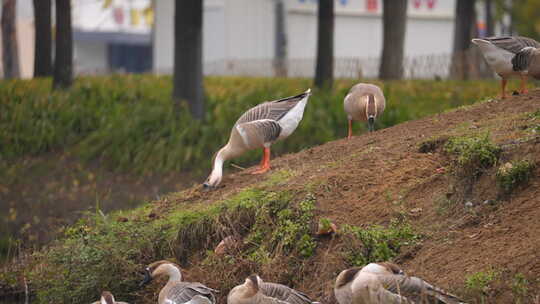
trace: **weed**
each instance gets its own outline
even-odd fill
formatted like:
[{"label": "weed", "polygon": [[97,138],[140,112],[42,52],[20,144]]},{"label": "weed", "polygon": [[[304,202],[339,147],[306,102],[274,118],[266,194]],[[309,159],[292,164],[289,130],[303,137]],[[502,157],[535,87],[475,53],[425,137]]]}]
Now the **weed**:
[{"label": "weed", "polygon": [[456,156],[454,167],[458,174],[475,177],[481,174],[486,169],[492,166],[496,163],[501,152],[501,148],[490,141],[488,133],[480,137],[451,137],[445,145],[443,150],[447,153]]},{"label": "weed", "polygon": [[348,225],[343,227],[344,234],[352,239],[346,253],[346,257],[350,264],[357,266],[362,266],[372,262],[377,262],[390,260],[398,254],[402,246],[414,244],[418,241],[419,237],[412,229],[410,225],[402,221],[393,220],[388,228],[376,225],[366,228],[357,227]]},{"label": "weed", "polygon": [[479,299],[483,303],[487,294],[490,290],[490,285],[499,275],[499,273],[493,270],[489,270],[487,271],[481,271],[467,276],[465,280],[465,285],[466,289],[471,296]]},{"label": "weed", "polygon": [[529,290],[529,282],[523,274],[519,273],[514,276],[511,287],[512,288],[512,292],[517,304],[524,303]]},{"label": "weed", "polygon": [[534,168],[534,164],[528,161],[524,160],[517,161],[509,162],[499,167],[497,171],[496,176],[497,183],[502,192],[506,194],[510,193],[519,186],[527,183],[528,182]]}]

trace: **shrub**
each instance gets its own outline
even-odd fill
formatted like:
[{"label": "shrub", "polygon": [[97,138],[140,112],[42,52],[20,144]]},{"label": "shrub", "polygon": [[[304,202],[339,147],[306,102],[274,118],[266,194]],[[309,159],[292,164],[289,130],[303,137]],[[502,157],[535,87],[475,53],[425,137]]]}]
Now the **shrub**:
[{"label": "shrub", "polygon": [[502,192],[506,194],[510,193],[519,186],[528,182],[534,168],[534,164],[529,162],[525,160],[518,160],[520,161],[508,162],[498,168],[496,176],[497,183]]},{"label": "shrub", "polygon": [[343,226],[344,234],[352,239],[346,253],[346,257],[350,264],[357,266],[362,266],[372,262],[380,262],[389,260],[398,255],[402,246],[414,244],[419,238],[410,225],[401,221],[394,220],[389,227],[385,227],[376,225],[365,228],[350,226]]},{"label": "shrub", "polygon": [[457,172],[466,175],[477,176],[482,173],[485,169],[489,168],[496,163],[501,152],[501,148],[490,141],[488,133],[484,136],[478,137],[453,137],[448,140],[444,147],[445,152],[455,156],[454,168],[457,169]]},{"label": "shrub", "polygon": [[499,273],[493,270],[489,270],[487,271],[483,271],[477,272],[467,276],[465,280],[465,286],[468,292],[472,297],[479,298],[481,303],[483,303],[486,296],[490,290],[490,285],[499,275]]}]

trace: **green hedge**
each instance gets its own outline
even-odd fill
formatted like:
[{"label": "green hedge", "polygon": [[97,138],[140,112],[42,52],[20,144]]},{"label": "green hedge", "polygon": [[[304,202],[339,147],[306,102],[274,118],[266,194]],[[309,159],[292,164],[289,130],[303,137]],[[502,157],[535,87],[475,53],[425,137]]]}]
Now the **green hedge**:
[{"label": "green hedge", "polygon": [[[205,79],[207,115],[204,122],[193,121],[185,111],[177,120],[174,114],[170,97],[172,89],[171,78],[164,76],[143,75],[115,76],[102,77],[85,77],[77,79],[75,86],[67,92],[50,92],[50,79],[0,81],[0,154],[2,160],[11,160],[24,156],[59,150],[90,160],[99,159],[112,168],[140,173],[177,170],[207,170],[210,166],[211,155],[226,142],[233,123],[244,111],[260,102],[297,94],[313,86],[310,79],[218,77],[209,77]],[[496,82],[478,81],[460,82],[452,81],[400,81],[383,83],[374,81],[382,86],[387,99],[387,108],[382,118],[377,123],[377,128],[387,127],[405,121],[436,113],[465,104],[470,104],[479,99],[497,92],[498,86]],[[342,105],[344,97],[356,80],[337,80],[332,91],[313,90],[304,118],[296,132],[289,139],[274,145],[273,150],[274,155],[294,151],[346,136],[346,120]],[[235,162],[242,164],[251,162],[260,157],[260,151],[247,154]],[[359,134],[359,129],[366,130],[362,124],[355,124],[355,134]]]}]

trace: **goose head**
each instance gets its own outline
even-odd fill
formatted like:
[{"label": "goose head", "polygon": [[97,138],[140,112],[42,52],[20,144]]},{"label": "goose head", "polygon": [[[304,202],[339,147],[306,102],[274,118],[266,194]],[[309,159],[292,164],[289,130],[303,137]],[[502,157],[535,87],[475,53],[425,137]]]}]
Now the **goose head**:
[{"label": "goose head", "polygon": [[115,302],[115,300],[112,294],[108,291],[103,291],[101,295],[100,302],[100,304],[114,304]]},{"label": "goose head", "polygon": [[367,101],[366,111],[366,115],[368,123],[368,128],[370,132],[374,131],[374,126],[375,118],[377,114],[377,109],[375,101],[375,98],[373,94],[368,94],[370,95],[366,95]]},{"label": "goose head", "polygon": [[214,156],[212,162],[213,166],[212,171],[206,180],[203,184],[203,189],[208,190],[216,188],[221,182],[223,174],[223,165],[225,161],[230,157],[230,144],[228,144],[218,151]]},{"label": "goose head", "polygon": [[182,275],[179,266],[171,262],[165,260],[161,260],[153,263],[149,265],[145,268],[143,281],[140,284],[140,286],[144,286],[153,280],[153,279],[163,275],[167,275],[169,277],[169,281],[182,281]]},{"label": "goose head", "polygon": [[258,293],[262,281],[258,275],[252,275],[248,277],[247,277],[245,281],[244,285],[246,289],[246,295],[254,296],[257,292]]}]

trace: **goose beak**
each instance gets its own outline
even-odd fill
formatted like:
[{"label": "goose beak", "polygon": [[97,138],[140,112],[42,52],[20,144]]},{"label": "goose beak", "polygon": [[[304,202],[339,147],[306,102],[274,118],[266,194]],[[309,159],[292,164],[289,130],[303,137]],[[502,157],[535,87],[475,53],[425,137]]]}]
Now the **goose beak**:
[{"label": "goose beak", "polygon": [[204,191],[208,191],[212,189],[213,187],[209,184],[206,182],[204,183],[203,184],[203,189]]},{"label": "goose beak", "polygon": [[368,128],[370,132],[373,132],[374,130],[374,122],[375,120],[373,116],[370,116],[368,119]]},{"label": "goose beak", "polygon": [[152,278],[148,270],[145,270],[145,276],[143,280],[139,285],[139,287],[141,287],[149,283],[152,279]]}]

